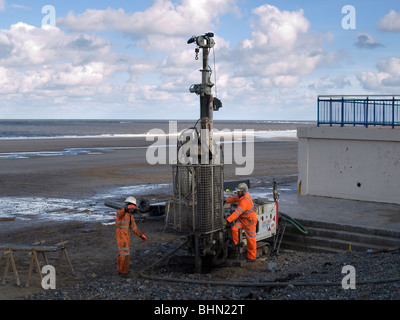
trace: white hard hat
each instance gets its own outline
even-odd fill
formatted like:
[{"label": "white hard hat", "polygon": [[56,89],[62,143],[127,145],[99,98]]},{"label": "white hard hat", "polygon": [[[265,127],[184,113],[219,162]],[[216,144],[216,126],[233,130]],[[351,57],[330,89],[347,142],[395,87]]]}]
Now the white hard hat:
[{"label": "white hard hat", "polygon": [[136,205],[137,203],[136,198],[132,196],[128,197],[125,201],[127,203],[132,203],[130,204]]},{"label": "white hard hat", "polygon": [[241,183],[237,186],[236,191],[248,192],[248,187],[246,183]]}]

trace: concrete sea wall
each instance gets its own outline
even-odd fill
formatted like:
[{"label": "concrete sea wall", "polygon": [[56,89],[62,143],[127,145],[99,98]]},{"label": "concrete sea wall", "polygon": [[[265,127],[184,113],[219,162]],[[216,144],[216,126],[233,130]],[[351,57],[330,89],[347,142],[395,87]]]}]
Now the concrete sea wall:
[{"label": "concrete sea wall", "polygon": [[299,146],[298,159],[299,176],[298,181],[298,190],[300,195],[312,195],[357,200],[400,204],[400,129],[395,129],[384,127],[303,127],[298,129]]}]

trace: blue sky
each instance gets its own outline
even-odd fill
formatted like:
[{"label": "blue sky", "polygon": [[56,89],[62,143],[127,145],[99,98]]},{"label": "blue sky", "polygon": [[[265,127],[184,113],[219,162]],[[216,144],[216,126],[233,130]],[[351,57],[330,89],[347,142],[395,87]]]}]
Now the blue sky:
[{"label": "blue sky", "polygon": [[[193,35],[200,35],[210,31],[215,33],[215,50],[216,64],[210,62],[216,82],[214,93],[223,103],[223,108],[214,114],[214,119],[283,120],[316,120],[316,96],[342,94],[383,95],[400,93],[400,2],[384,0],[317,1],[283,0],[266,1],[252,0],[218,0],[90,1],[48,1],[0,0],[0,118],[163,119],[197,119],[200,113],[198,96],[189,92],[190,86],[201,82],[200,62],[195,60],[195,46],[185,43]],[[53,10],[41,12],[46,5],[52,6]],[[351,5],[352,11],[342,11],[346,5]]]}]

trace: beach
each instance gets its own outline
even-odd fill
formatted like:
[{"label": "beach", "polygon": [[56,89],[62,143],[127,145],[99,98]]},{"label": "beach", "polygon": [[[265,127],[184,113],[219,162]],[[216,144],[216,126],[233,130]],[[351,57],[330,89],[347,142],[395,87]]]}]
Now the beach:
[{"label": "beach", "polygon": [[[168,164],[150,166],[146,160],[146,151],[152,143],[142,138],[110,138],[66,139],[32,139],[0,140],[0,153],[36,152],[41,151],[56,152],[71,148],[95,148],[95,152],[87,154],[33,157],[18,159],[0,159],[0,192],[2,201],[11,197],[17,201],[33,201],[38,198],[42,202],[58,199],[70,200],[92,198],[97,194],[106,194],[110,190],[137,185],[141,186],[163,184],[167,186],[160,195],[153,190],[141,194],[154,201],[171,199],[172,167]],[[115,270],[117,250],[115,238],[115,228],[112,224],[104,224],[95,219],[91,222],[91,215],[95,213],[87,208],[88,219],[64,220],[63,215],[73,215],[73,209],[57,209],[58,218],[46,219],[49,209],[41,215],[29,215],[29,202],[25,213],[12,208],[9,215],[17,218],[13,221],[0,221],[0,243],[29,244],[38,241],[44,241],[48,244],[55,244],[61,241],[68,241],[67,248],[77,276],[68,273],[68,267],[58,278],[58,287],[64,290],[95,279],[101,276],[115,277]],[[297,179],[297,141],[294,140],[255,142],[255,170],[250,176],[235,176],[235,165],[225,165],[225,180],[250,179],[253,186],[271,185],[274,177],[279,182]],[[145,252],[158,250],[161,243],[173,243],[182,236],[171,232],[165,232],[164,221],[138,223],[139,227],[149,238],[144,244],[133,238],[133,250],[140,256]],[[14,276],[10,272],[6,285],[0,285],[0,299],[25,299],[32,294],[43,291],[37,277],[28,288],[16,287]],[[26,279],[30,260],[25,254],[15,257],[21,279]],[[145,259],[134,256],[133,272],[139,270],[152,262],[152,256],[147,254]],[[130,194],[124,193],[115,194],[113,200],[121,203]],[[4,273],[5,257],[2,257],[0,264],[0,276]],[[113,215],[113,209],[103,208]],[[96,201],[101,206],[101,198]],[[100,152],[96,148],[105,149]]]},{"label": "beach", "polygon": [[[0,149],[2,153],[29,152],[45,151],[50,152],[60,151],[73,148],[105,148],[105,151],[70,156],[34,157],[26,159],[0,159],[0,195],[5,196],[42,196],[46,197],[61,196],[65,197],[90,195],[99,190],[111,187],[133,185],[171,183],[172,171],[170,164],[149,165],[146,159],[146,151],[154,142],[148,141],[144,138],[83,138],[81,139],[40,139],[0,140]],[[255,143],[254,159],[255,165],[250,177],[280,176],[293,175],[297,174],[297,140],[279,141],[259,142]],[[239,179],[247,177],[235,176],[235,164],[226,164],[225,169],[225,179]]]}]

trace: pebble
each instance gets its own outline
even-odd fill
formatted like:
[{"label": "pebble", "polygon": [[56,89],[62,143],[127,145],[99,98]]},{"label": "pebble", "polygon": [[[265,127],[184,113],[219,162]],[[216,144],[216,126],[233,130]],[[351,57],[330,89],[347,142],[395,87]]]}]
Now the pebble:
[{"label": "pebble", "polygon": [[273,272],[277,270],[278,268],[277,264],[273,261],[270,261],[267,265],[266,270],[270,272]]},{"label": "pebble", "polygon": [[[114,274],[94,274],[88,277],[86,281],[61,290],[47,290],[24,298],[31,300],[189,300],[363,300],[400,300],[400,281],[380,284],[357,284],[357,281],[368,280],[377,280],[393,278],[400,278],[400,251],[388,252],[390,253],[350,252],[340,254],[296,252],[282,252],[277,256],[259,260],[254,263],[251,268],[229,267],[212,269],[209,273],[201,274],[182,272],[178,270],[170,271],[162,264],[158,267],[154,267],[149,273],[156,276],[171,277],[193,281],[201,280],[212,281],[224,281],[258,283],[277,281],[285,283],[281,286],[268,287],[205,285],[181,282],[156,281],[144,279],[137,274],[131,272],[126,280]],[[342,273],[343,266],[352,265],[356,271],[356,289],[344,289],[340,284],[346,273]],[[320,283],[320,286],[296,286],[295,282],[307,282]],[[142,256],[148,266],[153,262],[154,258],[144,252]],[[339,284],[334,286],[328,284],[333,282]]]}]

